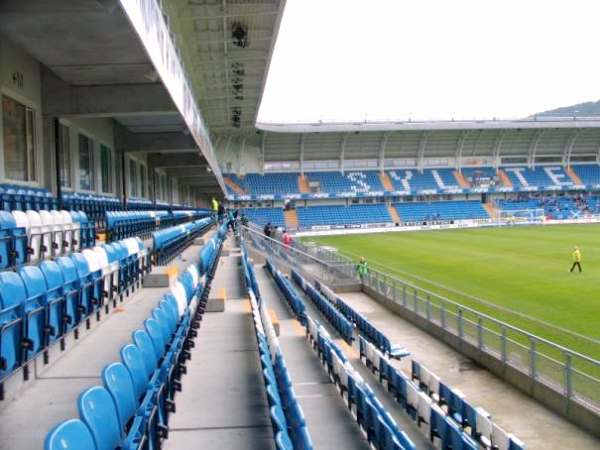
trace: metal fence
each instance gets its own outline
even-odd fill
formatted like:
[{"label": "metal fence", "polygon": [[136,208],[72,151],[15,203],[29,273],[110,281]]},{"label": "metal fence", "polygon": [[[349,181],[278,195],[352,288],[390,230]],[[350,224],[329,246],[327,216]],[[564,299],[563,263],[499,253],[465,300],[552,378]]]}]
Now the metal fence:
[{"label": "metal fence", "polygon": [[[383,297],[457,337],[461,340],[513,367],[529,377],[550,387],[563,395],[565,399],[576,400],[600,415],[600,361],[574,351],[453,301],[396,277],[371,269],[361,283]],[[340,253],[316,246],[307,246],[295,241],[292,247],[287,247],[277,240],[265,237],[260,230],[244,228],[243,232],[256,248],[285,260],[291,265],[311,274],[327,283],[334,284],[346,281],[361,282],[356,275],[354,262]]]}]

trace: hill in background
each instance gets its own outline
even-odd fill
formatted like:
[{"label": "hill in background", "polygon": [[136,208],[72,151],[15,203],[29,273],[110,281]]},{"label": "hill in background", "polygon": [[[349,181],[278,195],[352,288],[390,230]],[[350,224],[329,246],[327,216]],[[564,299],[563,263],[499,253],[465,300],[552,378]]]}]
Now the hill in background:
[{"label": "hill in background", "polygon": [[600,116],[600,100],[593,102],[586,102],[573,105],[569,106],[561,107],[554,109],[538,113],[533,115],[538,117],[542,116]]}]

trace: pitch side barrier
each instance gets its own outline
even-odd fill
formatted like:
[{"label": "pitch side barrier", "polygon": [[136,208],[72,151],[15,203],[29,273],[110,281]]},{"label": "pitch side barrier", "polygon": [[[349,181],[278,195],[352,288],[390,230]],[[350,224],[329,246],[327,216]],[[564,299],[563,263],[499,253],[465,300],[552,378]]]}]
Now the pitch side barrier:
[{"label": "pitch side barrier", "polygon": [[448,221],[411,223],[401,226],[395,226],[375,227],[371,225],[348,227],[322,226],[316,226],[309,230],[297,232],[294,236],[302,237],[342,235],[399,232],[428,231],[436,230],[490,227],[541,225],[585,224],[600,223],[600,216],[591,216],[577,219],[573,219],[557,220],[553,219],[535,220],[528,220],[516,222],[512,222],[507,220],[491,219],[466,220],[454,221]]},{"label": "pitch side barrier", "polygon": [[[600,361],[501,321],[396,277],[372,269],[362,282],[363,291],[385,306],[451,346],[461,353],[483,365],[490,371],[565,417],[577,425],[600,437]],[[360,283],[354,269],[356,263],[339,253],[319,247],[307,247],[296,240],[291,248],[254,230],[245,227],[241,231],[257,249],[279,258],[292,267],[331,286],[350,281]]]}]

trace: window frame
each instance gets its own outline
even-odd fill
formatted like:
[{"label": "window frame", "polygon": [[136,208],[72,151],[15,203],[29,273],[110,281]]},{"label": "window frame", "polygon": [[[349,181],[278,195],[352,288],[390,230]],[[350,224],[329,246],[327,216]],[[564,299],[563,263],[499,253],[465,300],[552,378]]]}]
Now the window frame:
[{"label": "window frame", "polygon": [[[102,142],[99,142],[99,174],[100,182],[98,187],[98,191],[102,194],[110,195],[114,195],[115,191],[115,155],[113,147]],[[103,157],[103,150],[107,150],[109,157],[108,175],[109,179],[108,180],[109,190],[104,189]]]},{"label": "window frame", "polygon": [[15,185],[30,187],[40,187],[42,178],[42,152],[42,126],[41,105],[24,96],[22,93],[0,86],[0,124],[3,128],[4,118],[2,103],[2,97],[6,96],[12,100],[25,106],[26,112],[30,110],[32,115],[33,123],[32,129],[33,133],[33,156],[32,160],[34,165],[32,175],[33,178],[29,180],[19,180],[8,178],[6,175],[4,147],[4,131],[0,132],[0,176],[3,182],[8,182]]},{"label": "window frame", "polygon": [[[66,180],[68,184],[63,184],[63,175],[61,171],[60,175],[60,183],[61,189],[72,191],[74,186],[73,155],[71,137],[73,130],[70,124],[59,121],[59,135],[61,155],[59,159],[61,163],[61,168],[66,171]],[[64,153],[63,143],[64,145],[63,137],[67,136],[67,147],[68,147]],[[65,163],[64,156],[66,153],[68,160],[66,166]]]},{"label": "window frame", "polygon": [[[96,141],[86,132],[78,128],[77,129],[77,187],[78,185],[77,191],[91,193],[95,193],[97,188],[97,184],[96,147]],[[82,185],[82,180],[81,173],[82,169],[81,158],[81,137],[86,138],[92,145],[87,147],[90,152],[90,166],[89,170],[90,184],[89,188],[84,188]]]}]

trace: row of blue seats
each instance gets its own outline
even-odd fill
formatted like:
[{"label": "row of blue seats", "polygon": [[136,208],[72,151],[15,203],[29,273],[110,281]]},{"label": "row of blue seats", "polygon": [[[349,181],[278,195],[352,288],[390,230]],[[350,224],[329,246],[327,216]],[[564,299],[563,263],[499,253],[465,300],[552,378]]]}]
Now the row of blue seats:
[{"label": "row of blue seats", "polygon": [[[358,312],[345,302],[324,284],[316,280],[315,287],[349,320],[354,324],[362,336],[379,348],[383,352],[393,358],[401,358],[410,354],[405,348],[396,345],[392,345],[388,337],[368,321],[368,319]],[[362,355],[362,347],[361,349],[361,357]]]},{"label": "row of blue seats", "polygon": [[378,450],[416,450],[415,445],[406,434],[398,425],[368,385],[354,369],[341,349],[333,342],[325,329],[315,320],[308,316],[306,325],[307,337],[317,351],[325,365],[330,378],[337,386],[342,396],[346,395],[347,406],[350,411],[355,410],[354,417],[365,434],[371,446]]},{"label": "row of blue seats", "polygon": [[85,248],[92,247],[95,243],[95,229],[83,212],[69,212],[64,210],[40,211],[29,210],[25,212],[16,210],[11,213],[4,211],[0,211],[0,269],[14,268],[19,267],[27,263],[33,263],[43,259],[60,256]]},{"label": "row of blue seats", "polygon": [[[127,450],[140,449],[151,450],[160,449],[162,440],[168,437],[168,422],[170,413],[175,411],[175,392],[181,390],[181,378],[185,371],[185,362],[191,357],[190,350],[194,345],[193,339],[197,336],[197,330],[206,303],[207,295],[216,264],[216,257],[208,274],[199,270],[207,263],[200,258],[199,265],[190,265],[144,323],[144,329],[135,330],[132,334],[132,343],[124,346],[120,351],[121,361],[109,364],[102,371],[103,386],[95,386],[82,393],[78,401],[79,418],[68,420],[59,424],[47,434],[44,450],[101,450],[116,449]],[[211,240],[216,248],[220,249],[224,233],[218,232]],[[199,278],[206,275],[204,287]]]},{"label": "row of blue seats", "polygon": [[16,185],[2,184],[0,187],[0,201],[1,205],[0,210],[6,211],[21,210],[36,210],[36,211],[58,209],[58,203],[55,197],[45,189],[24,187]]},{"label": "row of blue seats", "polygon": [[455,424],[471,437],[476,440],[481,447],[491,450],[522,450],[526,447],[519,439],[505,431],[492,421],[491,415],[481,407],[473,407],[465,398],[464,393],[449,387],[423,365],[412,359],[411,364],[411,378],[417,388],[431,399],[431,421],[438,428],[444,428],[449,421],[455,422],[451,426]]},{"label": "row of blue seats", "polygon": [[[342,395],[347,394],[347,406],[352,412],[352,405],[356,405],[356,419],[365,432],[370,443],[377,449],[388,450],[414,449],[414,445],[406,435],[398,427],[394,420],[384,408],[368,386],[364,382],[358,373],[354,371],[347,358],[339,346],[332,341],[328,333],[318,322],[304,313],[305,307],[294,288],[290,285],[291,292],[300,304],[299,309],[303,314],[307,337],[320,357],[322,363],[326,367],[331,380],[338,386]],[[280,272],[271,264],[269,269],[277,276],[282,276]]]},{"label": "row of blue seats", "polygon": [[319,310],[335,328],[339,332],[341,336],[347,343],[351,344],[353,340],[353,331],[354,327],[352,323],[347,319],[318,291],[296,271],[294,269],[291,273],[291,277],[296,283],[313,302]]},{"label": "row of blue seats", "polygon": [[144,260],[146,252],[141,241],[132,239],[74,253],[70,257],[62,256],[55,259],[42,261],[39,265],[25,265],[16,272],[8,271],[0,272],[0,401],[3,397],[3,382],[19,368],[23,368],[23,376],[26,381],[29,376],[29,362],[60,340],[64,350],[64,336],[72,330],[78,338],[78,327],[84,323],[89,329],[91,317],[96,316],[96,320],[100,320],[102,308],[107,312],[111,299],[116,306],[116,298],[134,288],[149,268]]},{"label": "row of blue seats", "polygon": [[296,397],[288,371],[276,337],[275,331],[266,310],[264,299],[257,300],[253,287],[257,285],[252,265],[248,260],[245,246],[242,242],[242,257],[246,286],[250,299],[265,388],[269,405],[270,416],[274,432],[275,443],[278,450],[313,450],[313,445],[306,424],[303,411]]},{"label": "row of blue seats", "polygon": [[155,264],[159,265],[163,265],[167,263],[177,254],[190,244],[193,239],[201,233],[207,230],[214,222],[214,218],[208,217],[206,218],[156,231],[152,233],[153,245],[153,255]]},{"label": "row of blue seats", "polygon": [[461,450],[478,450],[482,448],[489,450],[521,450],[525,448],[520,441],[491,422],[489,415],[482,408],[473,408],[464,398],[464,394],[440,381],[438,377],[428,371],[418,363],[412,362],[413,378],[416,373],[422,374],[423,381],[407,377],[401,370],[394,367],[386,356],[360,336],[361,360],[373,373],[379,374],[379,382],[386,385],[388,391],[414,421],[422,432],[434,443],[440,441],[442,448],[457,448]]},{"label": "row of blue seats", "polygon": [[292,285],[288,278],[285,277],[272,263],[270,259],[267,259],[266,267],[273,277],[295,315],[296,317],[303,326],[306,324],[306,310],[303,302]]},{"label": "row of blue seats", "polygon": [[106,228],[109,240],[117,240],[132,236],[141,235],[147,235],[156,230],[210,216],[209,210],[182,211],[184,210],[169,211],[167,210],[159,210],[157,211],[106,211]]}]

